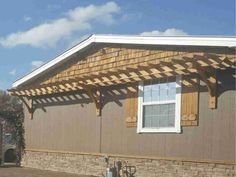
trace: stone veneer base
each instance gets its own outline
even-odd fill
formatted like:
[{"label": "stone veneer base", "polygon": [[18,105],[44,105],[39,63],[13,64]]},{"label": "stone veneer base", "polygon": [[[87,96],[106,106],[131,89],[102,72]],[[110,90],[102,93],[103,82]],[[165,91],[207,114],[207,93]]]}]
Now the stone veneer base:
[{"label": "stone veneer base", "polygon": [[[228,164],[208,162],[191,162],[180,160],[163,160],[138,158],[122,157],[110,157],[110,163],[113,163],[115,161],[128,161],[128,165],[135,166],[137,171],[134,177],[236,177],[236,164]],[[102,173],[105,174],[106,165],[104,161],[104,156],[100,155],[93,155],[85,154],[53,152],[37,151],[27,151],[23,157],[22,162],[22,166],[46,170],[58,171],[72,173],[88,175],[101,176]]]}]

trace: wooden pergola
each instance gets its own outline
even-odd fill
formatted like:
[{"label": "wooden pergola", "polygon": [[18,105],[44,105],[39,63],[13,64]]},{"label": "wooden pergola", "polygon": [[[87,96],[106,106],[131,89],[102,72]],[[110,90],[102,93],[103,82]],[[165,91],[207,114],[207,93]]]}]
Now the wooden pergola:
[{"label": "wooden pergola", "polygon": [[[32,115],[34,111],[33,104],[34,98],[39,96],[81,91],[85,91],[93,101],[96,107],[97,115],[101,115],[101,105],[100,105],[102,93],[101,92],[101,87],[104,87],[114,85],[130,83],[146,80],[182,75],[197,74],[202,81],[206,84],[209,94],[209,108],[216,109],[217,89],[217,81],[216,70],[223,70],[229,68],[234,67],[236,59],[234,55],[211,54],[203,52],[202,53],[194,52],[166,59],[155,59],[157,58],[150,59],[144,62],[130,64],[120,67],[116,67],[86,74],[76,75],[70,78],[65,78],[64,80],[43,84],[39,84],[35,86],[22,86],[19,88],[9,90],[10,94],[19,97],[25,104],[28,110]],[[192,83],[183,82],[182,84],[188,85]],[[30,102],[26,100],[26,98],[30,100]]]}]

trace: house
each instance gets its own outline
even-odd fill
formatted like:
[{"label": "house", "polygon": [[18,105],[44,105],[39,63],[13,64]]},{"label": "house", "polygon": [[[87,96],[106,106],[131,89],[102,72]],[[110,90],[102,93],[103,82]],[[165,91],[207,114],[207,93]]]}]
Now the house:
[{"label": "house", "polygon": [[214,175],[222,177],[235,174],[236,147],[235,86],[235,58],[236,37],[196,37],[192,36],[178,37],[152,37],[105,35],[92,35],[77,45],[20,79],[13,83],[13,88],[8,91],[12,94],[19,97],[25,104],[25,132],[26,148],[22,166],[84,174],[99,175],[106,170],[106,164],[103,157],[109,157],[109,164],[119,160],[124,168],[135,171],[135,177],[170,176],[195,176]]}]

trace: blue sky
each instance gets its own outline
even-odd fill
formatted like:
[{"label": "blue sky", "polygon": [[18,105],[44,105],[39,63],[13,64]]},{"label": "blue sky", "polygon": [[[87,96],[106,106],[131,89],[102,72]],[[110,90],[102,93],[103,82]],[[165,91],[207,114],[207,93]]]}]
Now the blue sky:
[{"label": "blue sky", "polygon": [[235,36],[235,0],[183,0],[179,1],[173,0],[121,0],[117,1],[93,0],[23,0],[19,1],[11,0],[7,1],[1,1],[0,8],[0,58],[1,62],[0,69],[0,89],[6,89],[11,87],[12,82],[39,66],[43,63],[53,58],[89,35],[94,33],[101,34],[163,35],[220,35]]}]

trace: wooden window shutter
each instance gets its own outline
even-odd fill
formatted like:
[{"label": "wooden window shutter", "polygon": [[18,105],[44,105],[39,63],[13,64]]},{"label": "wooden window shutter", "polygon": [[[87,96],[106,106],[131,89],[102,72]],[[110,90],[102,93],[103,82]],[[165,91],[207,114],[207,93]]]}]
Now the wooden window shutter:
[{"label": "wooden window shutter", "polygon": [[183,76],[182,79],[182,85],[181,104],[181,126],[196,126],[198,125],[199,113],[199,78],[196,76]]},{"label": "wooden window shutter", "polygon": [[129,128],[133,127],[137,127],[137,121],[138,105],[138,83],[136,83],[127,86],[127,93],[125,102],[126,110],[126,127]]}]

